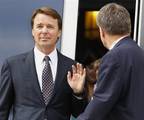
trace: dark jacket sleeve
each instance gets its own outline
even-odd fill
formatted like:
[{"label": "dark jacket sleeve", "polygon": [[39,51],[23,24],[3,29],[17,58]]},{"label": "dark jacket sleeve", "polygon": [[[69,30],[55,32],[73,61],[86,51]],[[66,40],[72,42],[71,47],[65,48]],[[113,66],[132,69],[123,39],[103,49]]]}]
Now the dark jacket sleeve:
[{"label": "dark jacket sleeve", "polygon": [[9,113],[13,102],[14,95],[12,81],[10,70],[9,66],[7,61],[5,61],[2,67],[0,77],[0,120],[8,120]]},{"label": "dark jacket sleeve", "polygon": [[99,78],[97,83],[97,87],[96,89],[92,100],[88,105],[85,110],[83,114],[81,114],[78,118],[78,120],[84,120],[88,119],[90,120],[94,119],[101,120],[106,119],[107,114],[109,113],[119,97],[122,89],[122,83],[123,85],[121,78],[120,73],[121,75],[121,68],[118,62],[118,59],[110,55],[108,56],[102,60],[102,64],[100,66],[99,74]]},{"label": "dark jacket sleeve", "polygon": [[78,97],[77,96],[73,94],[72,99],[72,114],[75,118],[76,117],[81,114],[84,110],[87,104],[88,104],[88,100],[86,96],[86,95],[85,91],[82,96]]}]

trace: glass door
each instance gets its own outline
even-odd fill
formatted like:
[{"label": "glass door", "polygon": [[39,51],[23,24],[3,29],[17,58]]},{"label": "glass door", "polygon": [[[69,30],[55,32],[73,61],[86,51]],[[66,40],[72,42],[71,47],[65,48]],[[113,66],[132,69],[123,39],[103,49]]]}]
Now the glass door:
[{"label": "glass door", "polygon": [[125,6],[130,13],[132,22],[132,32],[131,36],[133,37],[134,28],[135,12],[135,6],[136,0],[89,0],[91,1],[85,0],[79,0],[78,18],[77,29],[76,46],[76,48],[75,59],[80,62],[86,65],[90,63],[94,60],[102,57],[107,51],[107,50],[102,44],[100,39],[98,27],[96,25],[96,16],[100,8],[106,4],[112,2],[114,2],[122,5]]}]

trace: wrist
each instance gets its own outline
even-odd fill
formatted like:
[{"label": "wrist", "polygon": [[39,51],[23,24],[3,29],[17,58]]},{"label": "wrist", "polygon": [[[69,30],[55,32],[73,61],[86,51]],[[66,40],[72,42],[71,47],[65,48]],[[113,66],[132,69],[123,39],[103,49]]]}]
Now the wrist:
[{"label": "wrist", "polygon": [[80,91],[82,92],[73,92],[73,95],[79,97],[83,97],[84,95],[84,91]]}]

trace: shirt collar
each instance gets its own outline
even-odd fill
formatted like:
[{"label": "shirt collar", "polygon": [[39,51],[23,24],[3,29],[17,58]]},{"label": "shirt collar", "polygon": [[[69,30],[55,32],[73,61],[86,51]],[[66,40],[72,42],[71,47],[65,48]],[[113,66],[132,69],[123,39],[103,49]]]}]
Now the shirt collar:
[{"label": "shirt collar", "polygon": [[[43,60],[46,55],[43,53],[35,46],[34,49],[34,55],[37,62],[41,64],[43,63]],[[56,48],[47,56],[49,56],[51,61],[49,61],[53,64],[57,62],[58,57]]]},{"label": "shirt collar", "polygon": [[120,38],[113,42],[109,49],[109,50],[113,49],[116,44],[121,40],[127,36],[129,35],[127,35],[120,37]]},{"label": "shirt collar", "polygon": [[56,62],[57,64],[58,58],[57,52],[56,48],[47,56],[49,56],[52,64],[53,66]]}]

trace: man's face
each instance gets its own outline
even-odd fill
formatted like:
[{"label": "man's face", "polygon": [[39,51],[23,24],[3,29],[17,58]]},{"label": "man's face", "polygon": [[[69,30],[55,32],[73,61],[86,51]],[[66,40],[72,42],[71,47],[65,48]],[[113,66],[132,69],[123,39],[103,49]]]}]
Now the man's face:
[{"label": "man's face", "polygon": [[59,30],[58,25],[58,20],[48,15],[42,14],[37,14],[34,19],[34,22],[32,30],[32,34],[34,38],[35,44],[39,50],[46,49],[48,49],[53,50],[55,47],[57,41],[61,34],[61,30]]}]

